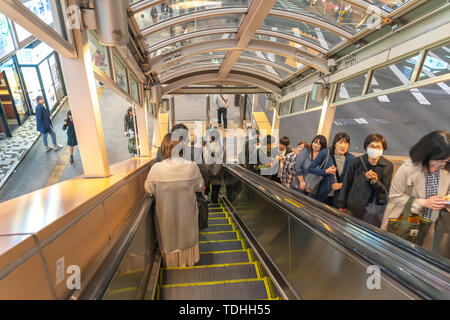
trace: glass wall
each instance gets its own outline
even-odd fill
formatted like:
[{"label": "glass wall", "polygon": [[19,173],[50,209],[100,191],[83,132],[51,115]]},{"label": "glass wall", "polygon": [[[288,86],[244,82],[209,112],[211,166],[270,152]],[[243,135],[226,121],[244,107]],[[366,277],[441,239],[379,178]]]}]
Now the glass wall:
[{"label": "glass wall", "polygon": [[19,119],[18,118],[19,125],[28,115],[28,108],[22,85],[20,80],[19,73],[17,66],[15,62],[14,58],[11,58],[4,62],[0,68],[0,72],[3,68],[3,70],[8,87],[11,96],[10,98],[15,108],[15,112]]},{"label": "glass wall", "polygon": [[[331,137],[338,132],[343,131],[348,133],[351,137],[350,152],[364,152],[363,143],[366,136],[372,133],[380,133],[386,137],[388,147],[384,154],[391,155],[408,156],[410,148],[424,135],[434,130],[449,130],[450,118],[450,104],[448,103],[450,91],[450,81],[449,81],[418,88],[414,91],[405,91],[386,95],[382,100],[378,97],[337,106]],[[428,104],[423,105],[424,99]]]},{"label": "glass wall", "polygon": [[140,102],[139,84],[138,83],[136,79],[130,74],[130,82],[131,94],[134,99],[138,102]]},{"label": "glass wall", "polygon": [[15,48],[14,45],[8,20],[4,15],[0,13],[0,58],[1,58],[9,54],[14,51]]}]

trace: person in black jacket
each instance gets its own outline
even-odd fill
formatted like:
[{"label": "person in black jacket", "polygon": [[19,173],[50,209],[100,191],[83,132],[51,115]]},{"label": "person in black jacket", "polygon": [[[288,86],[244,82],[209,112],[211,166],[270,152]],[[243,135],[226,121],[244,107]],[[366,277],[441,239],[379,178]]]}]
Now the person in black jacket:
[{"label": "person in black jacket", "polygon": [[70,109],[67,113],[67,119],[64,121],[63,130],[67,130],[68,141],[67,144],[69,146],[70,150],[70,162],[73,163],[73,155],[74,147],[78,144],[74,126],[74,124],[72,116]]},{"label": "person in black jacket", "polygon": [[390,187],[393,171],[393,164],[388,160],[382,156],[383,151],[387,149],[387,144],[385,138],[379,134],[371,134],[365,139],[364,148],[368,153],[352,160],[345,178],[338,200],[338,207],[340,211],[346,212],[375,226],[380,227],[382,220]]}]

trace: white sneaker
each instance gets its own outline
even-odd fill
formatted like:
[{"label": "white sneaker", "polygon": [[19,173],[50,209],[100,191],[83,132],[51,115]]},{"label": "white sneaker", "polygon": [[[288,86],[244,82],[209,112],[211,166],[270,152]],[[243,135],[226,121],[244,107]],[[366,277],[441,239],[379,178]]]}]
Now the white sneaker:
[{"label": "white sneaker", "polygon": [[59,150],[64,146],[59,145],[55,145],[53,148],[55,151]]}]

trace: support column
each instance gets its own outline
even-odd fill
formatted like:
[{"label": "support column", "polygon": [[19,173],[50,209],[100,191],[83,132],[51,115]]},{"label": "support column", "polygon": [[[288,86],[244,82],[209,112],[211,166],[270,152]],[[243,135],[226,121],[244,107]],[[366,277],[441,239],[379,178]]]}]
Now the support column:
[{"label": "support column", "polygon": [[240,95],[240,104],[239,102],[240,108],[240,113],[239,124],[239,128],[243,129],[243,124],[245,113],[245,95]]},{"label": "support column", "polygon": [[276,133],[279,133],[280,118],[276,110],[274,110],[272,120],[272,129],[271,131],[273,136],[279,136],[274,134]]},{"label": "support column", "polygon": [[253,95],[252,104],[251,117],[250,122],[253,128],[254,124],[254,118],[253,113],[258,111],[258,107],[257,109],[258,103],[259,94],[255,94]]},{"label": "support column", "polygon": [[69,58],[62,56],[60,58],[63,71],[66,76],[65,81],[70,105],[74,122],[85,177],[106,177],[110,175],[109,167],[104,136],[95,81],[93,68],[91,58],[90,47],[88,43],[87,31],[73,30],[74,37],[78,58]]},{"label": "support column", "polygon": [[175,111],[175,100],[173,94],[171,97],[171,102],[170,106],[171,110],[171,127],[172,127],[176,124]]},{"label": "support column", "polygon": [[328,142],[330,140],[330,136],[335,115],[335,108],[334,106],[330,106],[331,102],[332,91],[333,87],[329,90],[328,89],[328,94],[324,96],[324,100],[323,102],[321,116],[317,132],[318,135],[322,135],[326,137]]},{"label": "support column", "polygon": [[[152,147],[156,149],[160,147],[161,141],[162,140],[160,128],[159,117],[160,113],[159,112],[159,108],[156,108],[156,114],[153,119],[153,140]],[[156,155],[156,150],[155,153]]]},{"label": "support column", "polygon": [[207,128],[211,128],[211,124],[210,111],[210,95],[207,95],[206,98],[206,126]]},{"label": "support column", "polygon": [[140,151],[139,156],[144,157],[149,157],[150,155],[150,146],[148,130],[147,113],[147,109],[144,107],[137,107],[135,108],[136,116],[137,129],[139,144],[139,149]]}]

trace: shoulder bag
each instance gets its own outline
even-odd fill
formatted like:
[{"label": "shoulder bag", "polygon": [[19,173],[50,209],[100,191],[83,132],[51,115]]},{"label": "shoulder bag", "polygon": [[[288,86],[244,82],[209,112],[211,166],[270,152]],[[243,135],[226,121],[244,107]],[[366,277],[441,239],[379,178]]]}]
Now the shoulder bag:
[{"label": "shoulder bag", "polygon": [[[306,192],[307,192],[313,195],[317,195],[320,183],[324,177],[320,175],[310,173],[303,179],[305,180],[306,188]],[[328,150],[326,158],[319,168],[323,169],[328,162],[329,156],[330,156],[330,152]]]},{"label": "shoulder bag", "polygon": [[432,223],[432,221],[424,218],[419,215],[411,213],[411,209],[412,205],[415,198],[410,196],[406,204],[400,217],[396,218],[392,218],[388,220],[387,231],[392,233],[404,239],[420,246],[422,246],[425,238],[427,234]]}]

